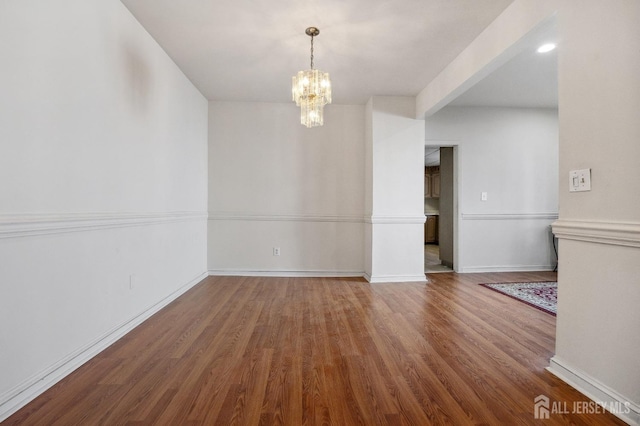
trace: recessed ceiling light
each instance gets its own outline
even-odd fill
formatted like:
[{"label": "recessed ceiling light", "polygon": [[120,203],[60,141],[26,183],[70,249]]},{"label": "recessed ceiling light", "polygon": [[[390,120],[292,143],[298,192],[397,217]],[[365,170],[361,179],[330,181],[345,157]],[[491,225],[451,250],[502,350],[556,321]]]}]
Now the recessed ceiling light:
[{"label": "recessed ceiling light", "polygon": [[551,51],[555,49],[556,47],[557,46],[553,43],[549,43],[547,44],[541,45],[537,50],[537,52],[542,53],[546,53]]}]

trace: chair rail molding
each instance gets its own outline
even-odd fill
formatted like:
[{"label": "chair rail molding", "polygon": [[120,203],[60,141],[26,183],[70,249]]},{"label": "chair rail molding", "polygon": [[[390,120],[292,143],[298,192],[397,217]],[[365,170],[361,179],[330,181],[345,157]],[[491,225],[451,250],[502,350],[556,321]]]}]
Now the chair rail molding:
[{"label": "chair rail molding", "polygon": [[303,222],[368,223],[366,224],[424,224],[426,220],[425,214],[407,215],[338,215],[330,215],[284,214],[225,212],[210,212],[208,216],[208,221],[280,221]]},{"label": "chair rail molding", "polygon": [[208,221],[273,221],[296,222],[327,222],[362,223],[363,221],[362,216],[356,215],[331,215],[283,214],[257,213],[228,212],[209,212]]},{"label": "chair rail molding", "polygon": [[574,240],[579,241],[640,248],[640,223],[622,222],[586,221],[566,219],[562,219],[555,221],[552,225],[552,230],[555,236],[561,239]]},{"label": "chair rail molding", "polygon": [[550,212],[542,212],[540,213],[462,213],[460,217],[464,220],[558,220],[558,213]]},{"label": "chair rail molding", "polygon": [[173,212],[100,212],[78,213],[48,214],[35,214],[31,213],[17,214],[6,214],[0,215],[0,239],[9,238],[26,237],[84,231],[89,231],[125,227],[146,226],[164,223],[206,220],[208,213],[200,211],[177,211]]}]

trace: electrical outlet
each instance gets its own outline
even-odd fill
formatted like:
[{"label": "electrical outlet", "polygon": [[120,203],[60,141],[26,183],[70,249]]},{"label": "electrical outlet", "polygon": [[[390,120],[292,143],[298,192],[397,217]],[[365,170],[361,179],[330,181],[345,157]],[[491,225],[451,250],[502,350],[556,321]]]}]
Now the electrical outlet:
[{"label": "electrical outlet", "polygon": [[273,256],[280,256],[280,248],[278,247],[273,247]]},{"label": "electrical outlet", "polygon": [[488,193],[486,192],[481,192],[481,201],[487,201],[488,197]]},{"label": "electrical outlet", "polygon": [[130,276],[129,283],[129,287],[131,291],[135,286],[135,274],[131,274]]}]

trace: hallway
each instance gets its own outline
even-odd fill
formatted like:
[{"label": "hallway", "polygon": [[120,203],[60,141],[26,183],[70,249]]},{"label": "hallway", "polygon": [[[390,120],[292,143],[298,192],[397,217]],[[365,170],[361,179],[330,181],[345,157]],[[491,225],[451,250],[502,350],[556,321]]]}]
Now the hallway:
[{"label": "hallway", "polygon": [[425,244],[424,253],[424,257],[425,273],[434,273],[453,272],[453,269],[447,266],[441,264],[438,244]]}]

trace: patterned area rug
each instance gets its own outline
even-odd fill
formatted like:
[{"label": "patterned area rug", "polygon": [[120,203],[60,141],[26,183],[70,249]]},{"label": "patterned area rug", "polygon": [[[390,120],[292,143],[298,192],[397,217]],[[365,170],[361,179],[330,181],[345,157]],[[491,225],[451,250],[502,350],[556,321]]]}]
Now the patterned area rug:
[{"label": "patterned area rug", "polygon": [[501,293],[528,304],[555,316],[557,308],[557,282],[529,282],[525,283],[486,283],[481,285]]}]

